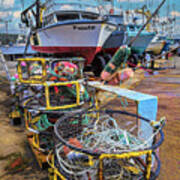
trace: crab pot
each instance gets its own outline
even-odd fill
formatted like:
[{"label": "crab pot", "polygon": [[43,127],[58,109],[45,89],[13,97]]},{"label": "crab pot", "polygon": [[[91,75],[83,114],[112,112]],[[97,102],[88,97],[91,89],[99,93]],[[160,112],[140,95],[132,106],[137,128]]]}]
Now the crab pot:
[{"label": "crab pot", "polygon": [[71,108],[75,108],[81,106],[89,98],[87,93],[79,81],[70,81],[70,82],[50,83],[45,83],[42,85],[29,85],[24,89],[21,91],[20,96],[20,101],[22,106],[28,109],[50,110],[70,110]]},{"label": "crab pot", "polygon": [[[162,130],[160,126],[149,139],[144,140],[138,137],[138,135],[132,134],[126,129],[122,129],[121,125],[123,121],[128,121],[129,117],[134,117],[141,118],[147,125],[151,126],[150,120],[142,117],[137,117],[137,115],[123,111],[107,110],[89,110],[89,111],[68,115],[61,118],[56,122],[54,127],[55,133],[55,148],[54,165],[51,165],[53,172],[61,178],[61,175],[65,179],[106,179],[147,179],[155,178],[158,174],[159,170],[159,164],[156,170],[157,171],[153,172],[152,165],[152,157],[155,153],[155,149],[160,146],[163,140]],[[157,137],[157,133],[162,135],[158,138],[150,146],[149,141]]]},{"label": "crab pot", "polygon": [[24,58],[18,59],[18,64],[17,68],[19,80],[21,83],[30,84],[42,84],[46,81],[70,81],[81,78],[82,80],[83,76],[84,60],[83,58],[59,59],[46,59],[37,57],[35,58]]},{"label": "crab pot", "polygon": [[46,60],[42,58],[21,58],[23,59],[18,59],[18,73],[19,79],[21,83],[36,84],[41,84],[45,79],[47,75],[46,64]]},{"label": "crab pot", "polygon": [[59,118],[64,115],[62,114],[64,113],[55,114],[57,113],[47,112],[42,112],[25,109],[24,112],[24,116],[26,128],[28,130],[28,134],[27,135],[29,144],[36,158],[38,163],[41,168],[47,167],[47,156],[50,150],[54,148],[53,133],[53,128],[54,124],[57,120]]}]

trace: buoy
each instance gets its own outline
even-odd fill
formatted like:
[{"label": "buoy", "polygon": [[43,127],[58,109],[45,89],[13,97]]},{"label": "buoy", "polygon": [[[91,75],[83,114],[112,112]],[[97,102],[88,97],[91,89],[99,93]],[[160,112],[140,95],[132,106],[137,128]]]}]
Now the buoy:
[{"label": "buoy", "polygon": [[101,75],[101,79],[106,80],[104,81],[108,81],[108,84],[111,85],[115,85],[119,84],[120,81],[125,81],[133,77],[134,75],[134,73],[132,69],[130,68],[126,68],[116,73],[116,77],[115,75],[112,79],[108,79],[111,77],[111,73],[104,71],[103,71]]}]

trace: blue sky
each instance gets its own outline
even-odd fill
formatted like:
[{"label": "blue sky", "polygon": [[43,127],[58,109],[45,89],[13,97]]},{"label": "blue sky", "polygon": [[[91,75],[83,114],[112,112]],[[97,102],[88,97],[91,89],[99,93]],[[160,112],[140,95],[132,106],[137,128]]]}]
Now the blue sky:
[{"label": "blue sky", "polygon": [[[4,20],[11,21],[8,26],[9,31],[12,32],[17,33],[21,30],[19,28],[20,18],[20,14],[22,10],[22,2],[24,2],[24,7],[26,7],[35,1],[36,0],[0,0],[0,19],[4,21]],[[162,0],[116,0],[119,2],[118,5],[119,6],[126,10],[127,8],[133,9],[142,7],[146,3],[152,12]],[[172,16],[176,15],[177,19],[177,29],[180,29],[180,0],[166,0],[166,3],[161,10],[161,18],[163,18],[166,16],[167,12],[167,8],[168,4],[170,5],[169,14],[173,15]],[[1,22],[0,23],[0,32],[5,32],[5,23]]]}]

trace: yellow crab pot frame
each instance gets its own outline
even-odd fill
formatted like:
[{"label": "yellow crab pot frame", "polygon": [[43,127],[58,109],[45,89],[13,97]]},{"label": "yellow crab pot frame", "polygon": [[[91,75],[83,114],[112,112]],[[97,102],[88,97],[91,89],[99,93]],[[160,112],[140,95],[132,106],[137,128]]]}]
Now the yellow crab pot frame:
[{"label": "yellow crab pot frame", "polygon": [[[69,82],[65,82],[55,83],[49,84],[51,83],[44,83],[45,88],[45,92],[46,106],[46,110],[58,110],[67,109],[74,108],[78,106],[82,105],[83,102],[80,101],[80,85],[79,81],[71,81]],[[74,85],[75,85],[76,97],[76,102],[71,104],[58,106],[52,106],[51,102],[50,101],[50,88],[55,87],[61,87],[59,88],[64,87],[71,86]]]},{"label": "yellow crab pot frame", "polygon": [[28,131],[29,129],[29,124],[31,120],[31,113],[26,109],[24,109],[24,114],[25,126]]},{"label": "yellow crab pot frame", "polygon": [[[42,167],[46,166],[47,160],[47,152],[46,152],[47,150],[42,148],[41,145],[40,146],[42,139],[41,141],[41,136],[38,132],[38,129],[36,133],[36,128],[34,125],[32,128],[28,125],[31,123],[34,123],[38,121],[39,119],[39,117],[38,116],[34,118],[32,118],[32,116],[31,112],[26,109],[24,111],[24,115],[26,128],[29,132],[27,133],[27,137],[28,141],[33,153],[34,153],[36,159],[38,163],[40,168],[44,168]],[[51,140],[51,137],[50,138]]]},{"label": "yellow crab pot frame", "polygon": [[[128,153],[116,154],[101,154],[101,156],[99,158],[99,180],[103,180],[103,160],[106,159],[128,159],[132,158],[141,157],[145,155],[147,156],[147,160],[146,173],[145,178],[148,180],[150,179],[152,163],[152,150],[147,150],[145,151],[129,152]],[[128,168],[127,166],[126,168]]]},{"label": "yellow crab pot frame", "polygon": [[[24,101],[22,101],[22,106],[26,109],[33,109],[37,111],[41,111],[64,110],[68,110],[72,108],[75,108],[84,104],[84,99],[82,95],[83,91],[81,91],[81,87],[80,86],[81,82],[79,79],[78,81],[58,82],[60,83],[48,82],[42,84],[44,85],[34,84],[29,86],[28,89],[29,93],[31,90],[31,88],[40,88],[41,96],[38,96],[38,95],[34,93],[28,96],[30,96],[30,97]],[[43,104],[39,104],[40,100],[42,102],[43,100]],[[26,94],[22,94],[22,98],[24,95]],[[34,104],[31,103],[34,102]]]},{"label": "yellow crab pot frame", "polygon": [[38,163],[40,168],[43,168],[44,166],[47,162],[47,155],[45,151],[45,150],[40,147],[40,140],[41,142],[39,135],[40,134],[30,133],[27,135],[29,144],[33,152]]},{"label": "yellow crab pot frame", "polygon": [[[47,75],[46,64],[46,60],[44,58],[40,58],[39,57],[35,58],[24,58],[18,59],[18,67],[17,65],[19,80],[21,83],[34,84],[43,84],[43,83],[46,79]],[[36,70],[31,69],[31,65],[33,65],[34,63],[34,69],[39,68],[41,72],[36,73],[32,74],[34,73],[32,72]],[[26,77],[24,77],[23,67],[26,71]],[[38,66],[40,67],[37,67]]]},{"label": "yellow crab pot frame", "polygon": [[[48,154],[47,159],[47,161],[49,165],[50,169],[49,167],[48,172],[49,180],[58,180],[58,179],[62,180],[66,180],[66,179],[58,170],[55,165],[55,161],[54,154],[53,155],[52,151]],[[89,155],[88,156],[90,160],[89,163],[90,166],[93,165],[93,157]]]},{"label": "yellow crab pot frame", "polygon": [[34,118],[32,118],[32,116],[31,112],[26,109],[24,109],[24,113],[25,125],[26,129],[30,131],[31,132],[35,131],[34,132],[36,131],[36,127],[34,125],[33,128],[35,129],[31,129],[30,124],[30,123],[34,124],[32,123],[37,123],[39,119],[39,116],[38,116]]},{"label": "yellow crab pot frame", "polygon": [[69,59],[63,58],[65,59],[54,59],[50,60],[38,57],[34,58],[21,58],[16,60],[18,60],[18,64],[17,68],[19,77],[19,81],[22,83],[31,84],[40,84],[42,85],[47,79],[48,70],[47,67],[49,67],[53,68],[53,64],[56,63],[64,61],[75,63],[78,67],[78,74],[81,79],[83,77],[83,73],[84,61],[86,60],[79,58]]},{"label": "yellow crab pot frame", "polygon": [[49,180],[57,180],[58,178],[62,180],[66,180],[66,179],[58,170],[55,166],[55,164],[54,155],[50,154],[52,155],[47,157],[47,161],[50,167],[48,170],[48,172]]},{"label": "yellow crab pot frame", "polygon": [[[103,174],[104,170],[103,165],[103,160],[106,159],[116,159],[118,160],[123,159],[127,159],[139,157],[145,156],[147,157],[146,160],[147,162],[145,178],[147,180],[149,180],[151,175],[152,159],[152,150],[147,150],[145,151],[131,152],[119,154],[101,154],[99,158],[98,180],[103,180],[104,175]],[[50,167],[49,170],[49,179],[52,180],[58,180],[56,179],[66,180],[66,177],[65,177],[60,173],[55,165],[54,155],[51,153],[47,158],[48,163]],[[131,169],[131,167],[133,171],[133,168],[130,166],[126,166],[123,168]],[[90,155],[89,157],[91,157]]]}]

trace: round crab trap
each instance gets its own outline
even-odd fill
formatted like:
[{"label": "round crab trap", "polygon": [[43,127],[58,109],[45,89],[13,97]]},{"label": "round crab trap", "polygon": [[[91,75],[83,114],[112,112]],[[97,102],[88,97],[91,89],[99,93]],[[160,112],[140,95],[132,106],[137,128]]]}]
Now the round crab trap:
[{"label": "round crab trap", "polygon": [[[25,101],[24,116],[25,124],[27,131],[28,129],[28,140],[30,145],[32,149],[41,168],[45,167],[43,165],[47,163],[47,155],[49,154],[50,150],[54,149],[54,143],[53,139],[54,129],[55,122],[60,118],[71,111],[72,112],[77,113],[83,110],[81,109],[77,109],[75,108],[58,111],[53,111],[36,109],[36,110],[32,108],[31,109],[27,109],[26,104],[28,103],[29,99]],[[94,106],[93,104],[91,108]]]},{"label": "round crab trap", "polygon": [[[85,112],[75,113],[61,117],[54,125],[55,137],[55,151],[53,159],[50,160],[50,164],[54,175],[61,179],[79,180],[92,179],[90,180],[98,179],[102,180],[125,179],[154,179],[158,176],[160,169],[160,161],[155,151],[162,143],[164,139],[164,135],[162,131],[165,122],[162,120],[159,122],[155,122],[128,112],[111,110],[89,110]],[[152,136],[147,139],[140,138],[136,132],[131,133],[121,127],[122,121],[129,121],[130,118],[138,118],[146,122],[153,130]]]},{"label": "round crab trap", "polygon": [[[29,131],[29,138],[33,139],[32,140],[31,144],[34,148],[40,152],[44,153],[48,153],[50,150],[54,148],[54,144],[53,137],[54,126],[56,121],[67,113],[69,113],[69,111],[44,111],[29,109],[24,109],[24,117],[26,129]],[[77,110],[73,109],[73,112],[77,112],[80,110]]]}]

